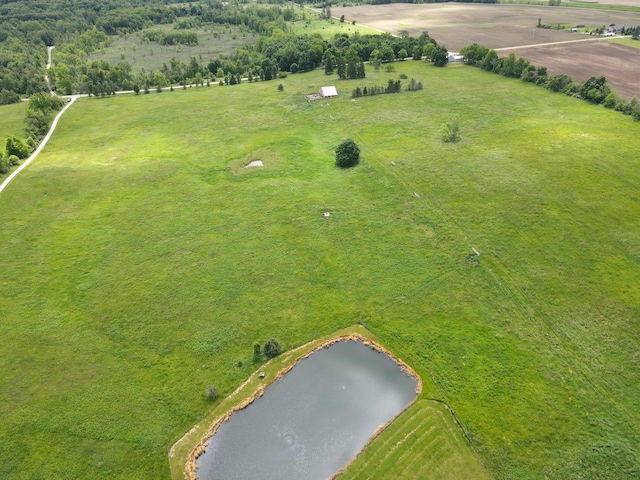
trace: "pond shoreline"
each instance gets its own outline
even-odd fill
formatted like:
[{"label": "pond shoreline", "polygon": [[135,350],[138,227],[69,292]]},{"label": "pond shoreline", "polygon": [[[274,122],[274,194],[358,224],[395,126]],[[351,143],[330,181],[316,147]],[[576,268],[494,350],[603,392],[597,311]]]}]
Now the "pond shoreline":
[{"label": "pond shoreline", "polygon": [[[317,351],[326,348],[340,341],[360,341],[366,346],[386,355],[399,366],[403,373],[416,379],[416,397],[400,412],[389,421],[377,428],[373,435],[369,438],[359,453],[355,456],[342,468],[330,478],[334,479],[341,475],[378,435],[393,421],[416,401],[422,392],[422,381],[419,375],[408,364],[397,358],[386,348],[366,337],[357,333],[349,333],[336,336],[319,344],[311,350],[297,358],[281,370],[265,385],[260,385],[252,395],[234,406],[219,418],[215,420],[189,455],[185,466],[184,475],[185,480],[197,480],[197,458],[204,453],[210,440],[215,434],[219,427],[235,413],[245,408],[263,395],[267,387],[285,376],[299,361],[307,358]],[[246,385],[245,381],[239,388]]]}]

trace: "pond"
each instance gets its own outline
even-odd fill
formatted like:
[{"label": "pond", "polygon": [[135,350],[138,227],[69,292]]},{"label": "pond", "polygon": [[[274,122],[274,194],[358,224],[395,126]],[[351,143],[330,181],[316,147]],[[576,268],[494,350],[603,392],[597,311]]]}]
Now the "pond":
[{"label": "pond", "polygon": [[333,476],[356,456],[380,427],[386,424],[401,412],[416,398],[417,378],[408,374],[392,358],[359,341],[341,340],[314,352],[308,357],[299,361],[284,377],[270,385],[262,396],[244,409],[236,412],[218,428],[202,455],[197,460],[198,478],[202,480],[248,480],[252,479],[305,480],[323,480]]}]

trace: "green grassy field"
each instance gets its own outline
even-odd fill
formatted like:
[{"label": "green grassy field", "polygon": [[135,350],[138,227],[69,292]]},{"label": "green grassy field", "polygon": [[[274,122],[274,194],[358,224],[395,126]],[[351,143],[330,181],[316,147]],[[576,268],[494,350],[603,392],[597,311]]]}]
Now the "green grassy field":
[{"label": "green grassy field", "polygon": [[14,104],[0,106],[0,150],[4,150],[6,139],[9,135],[16,135],[22,138],[25,134],[24,127],[24,121],[28,105],[27,101]]},{"label": "green grassy field", "polygon": [[[162,68],[163,64],[169,65],[172,57],[188,63],[190,58],[194,57],[201,61],[207,62],[216,58],[221,54],[229,55],[235,52],[238,47],[255,43],[257,36],[252,32],[233,26],[208,25],[200,29],[192,30],[179,30],[183,32],[194,31],[198,36],[198,45],[193,46],[183,45],[163,45],[157,42],[144,41],[141,36],[144,32],[132,35],[113,37],[112,43],[107,47],[92,53],[89,58],[93,60],[105,60],[112,64],[124,60],[130,62],[134,70],[156,71]],[[149,30],[173,30],[172,25],[157,25]]]},{"label": "green grassy field", "polygon": [[[0,406],[0,478],[170,478],[167,449],[215,406],[204,398],[209,383],[227,396],[257,368],[251,361],[253,343],[275,336],[289,349],[360,321],[427,380],[423,399],[436,398],[449,404],[493,478],[633,478],[638,475],[640,434],[640,273],[638,209],[640,124],[619,113],[462,65],[438,69],[419,62],[399,62],[394,73],[368,71],[365,81],[338,81],[317,71],[276,81],[80,101],[68,110],[43,154],[0,195],[0,250],[3,260],[0,309]],[[423,82],[425,90],[351,100],[349,91],[357,86],[384,85],[402,72]],[[362,165],[347,172],[333,167],[333,148],[348,136],[362,146]],[[416,417],[380,436],[383,443],[421,426],[421,409],[415,406]],[[462,142],[442,144],[442,125],[458,115]],[[336,83],[340,97],[308,103],[304,94]],[[388,468],[398,454],[383,449],[361,459]],[[441,426],[444,443],[457,444],[460,433]],[[243,168],[253,159],[263,159],[265,168]],[[414,478],[400,464],[396,478]]]},{"label": "green grassy field", "polygon": [[616,43],[637,48],[640,48],[640,41],[636,40],[634,40],[629,37],[630,38],[617,38],[610,40],[615,43]]},{"label": "green grassy field", "polygon": [[344,480],[364,480],[393,478],[412,479],[452,480],[466,478],[486,480],[491,478],[475,455],[470,452],[469,446],[456,424],[452,422],[451,413],[442,404],[426,400],[419,400],[401,416],[381,435],[375,439],[369,447],[340,478]]},{"label": "green grassy field", "polygon": [[330,21],[320,18],[320,13],[307,7],[304,11],[305,21],[302,20],[302,14],[296,8],[297,22],[288,22],[292,32],[299,34],[304,34],[309,35],[317,33],[328,39],[332,38],[337,34],[345,34],[352,35],[356,33],[363,35],[380,33],[379,31],[362,25],[353,25],[349,19],[342,22],[335,18]]}]

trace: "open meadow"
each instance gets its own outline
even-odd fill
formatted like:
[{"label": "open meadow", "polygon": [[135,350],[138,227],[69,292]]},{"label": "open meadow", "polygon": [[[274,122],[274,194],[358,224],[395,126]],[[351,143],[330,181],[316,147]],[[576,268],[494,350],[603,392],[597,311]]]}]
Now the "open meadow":
[{"label": "open meadow", "polygon": [[[257,37],[255,33],[235,26],[207,25],[206,27],[188,30],[184,29],[178,31],[182,33],[193,32],[198,36],[198,45],[164,45],[156,41],[150,41],[145,36],[146,30],[132,34],[110,37],[112,43],[108,46],[94,52],[88,57],[92,60],[106,60],[112,65],[124,60],[130,62],[134,71],[144,70],[149,71],[155,71],[160,69],[165,65],[170,65],[172,58],[188,63],[191,57],[196,57],[201,63],[218,58],[219,54],[230,55],[235,52],[238,47],[254,43]],[[157,25],[147,30],[155,31],[170,32],[174,30],[172,25]]]},{"label": "open meadow", "polygon": [[19,103],[7,105],[0,105],[0,149],[4,150],[6,139],[9,135],[15,135],[23,137],[25,125],[24,121],[28,104],[25,102],[19,102]]},{"label": "open meadow", "polygon": [[[638,184],[640,180],[640,124],[626,115],[461,64],[441,69],[414,61],[394,63],[396,72],[367,70],[367,79],[339,81],[318,71],[266,82],[79,100],[65,114],[43,153],[0,194],[0,287],[0,459],[0,478],[169,479],[169,448],[255,371],[253,344],[275,336],[289,350],[362,321],[385,346],[419,372],[425,381],[422,398],[366,451],[344,478],[362,478],[362,464],[375,468],[381,478],[416,478],[401,454],[431,455],[431,445],[447,444],[447,455],[429,459],[438,478],[453,478],[446,465],[466,435],[477,456],[465,454],[463,468],[485,468],[495,479],[636,479],[640,462],[640,237]],[[424,83],[425,90],[351,99],[352,88],[385,84],[403,73]],[[334,148],[348,136],[362,147],[362,164],[345,172],[334,167]],[[461,142],[442,143],[443,124],[459,116]],[[325,85],[337,85],[339,97],[309,103],[305,95]],[[429,399],[445,402],[455,413],[461,429],[442,410]],[[216,385],[221,397],[212,402],[205,397],[206,385]],[[252,160],[263,160],[264,167],[245,168]],[[440,428],[442,440],[430,435]]]}]

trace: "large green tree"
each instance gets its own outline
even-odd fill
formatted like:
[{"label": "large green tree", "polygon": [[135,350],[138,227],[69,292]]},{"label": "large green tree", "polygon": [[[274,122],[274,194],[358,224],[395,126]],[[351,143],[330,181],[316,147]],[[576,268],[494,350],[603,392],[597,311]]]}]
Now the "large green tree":
[{"label": "large green tree", "polygon": [[430,57],[431,62],[436,66],[440,67],[444,67],[448,62],[448,53],[447,48],[441,45],[437,45],[433,50]]},{"label": "large green tree", "polygon": [[360,154],[360,150],[357,144],[351,139],[347,139],[342,142],[336,149],[336,157],[335,162],[337,167],[344,168],[349,168],[354,166],[359,163]]}]

